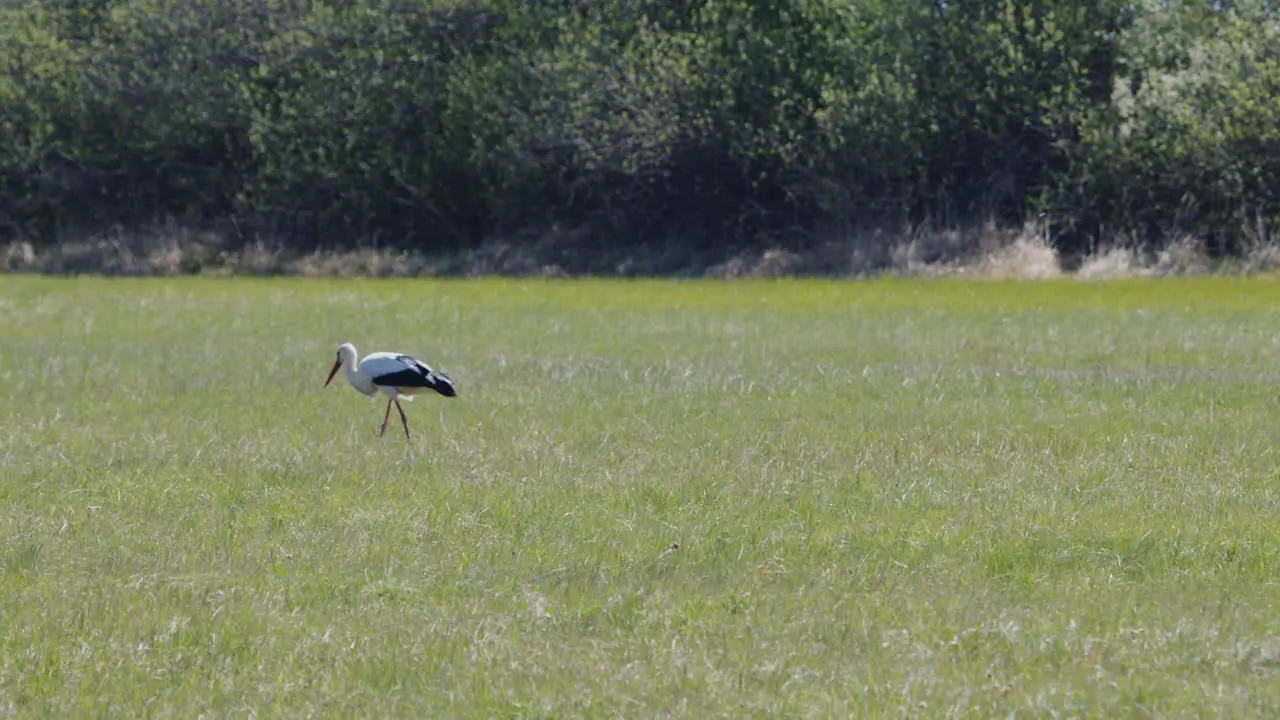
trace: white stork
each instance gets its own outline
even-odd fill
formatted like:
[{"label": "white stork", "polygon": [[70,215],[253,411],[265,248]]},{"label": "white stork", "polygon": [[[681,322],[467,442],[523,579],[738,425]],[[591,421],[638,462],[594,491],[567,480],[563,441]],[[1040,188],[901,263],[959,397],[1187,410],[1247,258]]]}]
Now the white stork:
[{"label": "white stork", "polygon": [[399,403],[399,396],[412,401],[413,396],[433,390],[447,397],[456,397],[453,382],[446,376],[407,354],[390,352],[375,352],[367,355],[357,363],[357,350],[351,343],[344,343],[338,347],[336,360],[325,382],[326,388],[341,366],[350,383],[356,390],[367,396],[371,396],[380,391],[389,397],[381,429],[380,436],[385,434],[393,402],[400,414],[407,439],[409,435],[406,415]]}]

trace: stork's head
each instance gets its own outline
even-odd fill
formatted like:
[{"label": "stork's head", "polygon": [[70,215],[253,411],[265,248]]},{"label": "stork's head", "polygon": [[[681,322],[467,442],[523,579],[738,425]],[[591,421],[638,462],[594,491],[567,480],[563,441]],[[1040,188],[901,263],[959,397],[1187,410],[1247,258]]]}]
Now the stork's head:
[{"label": "stork's head", "polygon": [[356,359],[356,351],[353,345],[349,343],[344,343],[337,348],[336,359],[326,380],[325,384],[326,388],[340,367],[345,363],[354,366]]}]

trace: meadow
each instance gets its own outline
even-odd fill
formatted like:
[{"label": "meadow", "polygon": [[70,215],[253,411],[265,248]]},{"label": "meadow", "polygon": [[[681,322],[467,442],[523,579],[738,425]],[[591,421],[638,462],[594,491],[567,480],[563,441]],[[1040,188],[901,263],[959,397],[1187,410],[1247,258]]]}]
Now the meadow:
[{"label": "meadow", "polygon": [[[1268,717],[1280,712],[1279,486],[1280,285],[1271,277],[1012,282],[943,280],[677,282],[673,281],[182,279],[61,279],[3,276],[0,295],[0,716],[189,717]],[[359,396],[341,376],[321,387],[341,341],[360,349],[409,351],[453,377],[460,395],[405,402],[412,440],[395,423],[378,438],[383,403]]]}]

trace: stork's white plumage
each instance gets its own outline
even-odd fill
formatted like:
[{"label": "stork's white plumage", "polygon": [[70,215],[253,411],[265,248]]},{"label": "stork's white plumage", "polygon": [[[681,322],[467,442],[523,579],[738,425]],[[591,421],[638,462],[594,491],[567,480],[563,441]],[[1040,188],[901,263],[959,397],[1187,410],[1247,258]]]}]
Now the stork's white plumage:
[{"label": "stork's white plumage", "polygon": [[406,416],[398,401],[401,396],[410,401],[416,395],[434,391],[447,397],[456,397],[453,382],[445,375],[407,354],[391,352],[376,352],[368,354],[357,363],[357,349],[349,342],[338,346],[336,360],[325,382],[326,388],[341,366],[353,388],[367,396],[371,396],[380,391],[389,397],[380,435],[385,434],[391,407],[394,403],[400,415],[407,439],[409,434]]}]

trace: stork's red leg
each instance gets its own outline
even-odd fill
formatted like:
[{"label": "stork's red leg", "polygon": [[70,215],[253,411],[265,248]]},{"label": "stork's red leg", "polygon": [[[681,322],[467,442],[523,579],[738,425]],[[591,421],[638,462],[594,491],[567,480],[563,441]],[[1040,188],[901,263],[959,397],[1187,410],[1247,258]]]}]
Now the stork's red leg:
[{"label": "stork's red leg", "polygon": [[398,411],[402,420],[402,424],[406,435],[406,439],[410,438],[409,430],[407,424],[407,418],[404,412],[397,399],[396,398],[395,404]]},{"label": "stork's red leg", "polygon": [[391,407],[392,401],[395,399],[390,397],[389,396],[385,414],[384,412],[384,420],[381,427],[380,436],[384,435],[389,419],[389,414]]}]

